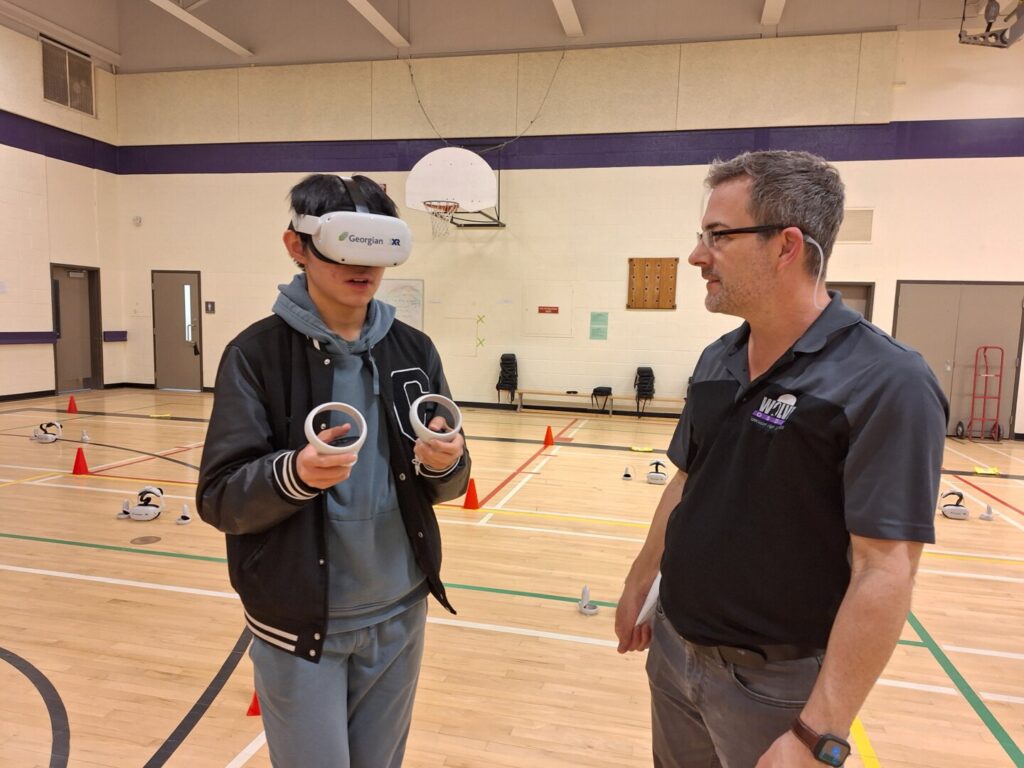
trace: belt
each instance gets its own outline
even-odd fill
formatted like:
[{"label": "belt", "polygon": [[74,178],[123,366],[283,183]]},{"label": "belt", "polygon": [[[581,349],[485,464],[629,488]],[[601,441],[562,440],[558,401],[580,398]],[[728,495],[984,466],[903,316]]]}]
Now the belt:
[{"label": "belt", "polygon": [[704,646],[703,648],[716,655],[724,662],[750,668],[761,668],[770,662],[778,662],[795,660],[823,655],[825,650],[807,646],[791,645],[770,645],[768,646],[734,647],[726,646]]}]

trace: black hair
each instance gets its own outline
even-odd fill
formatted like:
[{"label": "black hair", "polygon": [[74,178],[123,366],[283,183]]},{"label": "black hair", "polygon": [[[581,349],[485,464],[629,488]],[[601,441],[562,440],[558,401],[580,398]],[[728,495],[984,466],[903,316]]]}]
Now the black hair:
[{"label": "black hair", "polygon": [[[294,186],[289,193],[291,207],[296,214],[318,216],[337,211],[356,211],[356,206],[341,177],[333,174],[311,174]],[[356,184],[364,199],[369,213],[389,216],[399,218],[397,207],[393,201],[379,184],[366,176],[356,175],[350,178]],[[298,233],[304,248],[313,252],[312,238],[309,234]],[[289,229],[295,230],[289,221]]]}]

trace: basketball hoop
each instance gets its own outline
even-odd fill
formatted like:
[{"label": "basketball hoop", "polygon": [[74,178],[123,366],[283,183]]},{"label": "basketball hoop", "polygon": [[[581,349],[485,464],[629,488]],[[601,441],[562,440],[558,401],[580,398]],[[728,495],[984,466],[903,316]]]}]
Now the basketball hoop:
[{"label": "basketball hoop", "polygon": [[459,206],[459,202],[444,200],[422,201],[423,208],[431,215],[432,234],[434,238],[442,238],[448,236],[453,217]]}]

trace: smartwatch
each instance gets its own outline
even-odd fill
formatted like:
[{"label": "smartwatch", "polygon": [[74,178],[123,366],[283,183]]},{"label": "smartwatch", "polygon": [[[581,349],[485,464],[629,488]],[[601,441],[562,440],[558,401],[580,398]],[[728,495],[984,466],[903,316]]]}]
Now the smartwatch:
[{"label": "smartwatch", "polygon": [[850,753],[850,746],[847,741],[833,734],[819,734],[797,717],[790,728],[800,741],[808,747],[816,760],[829,766],[842,766]]}]

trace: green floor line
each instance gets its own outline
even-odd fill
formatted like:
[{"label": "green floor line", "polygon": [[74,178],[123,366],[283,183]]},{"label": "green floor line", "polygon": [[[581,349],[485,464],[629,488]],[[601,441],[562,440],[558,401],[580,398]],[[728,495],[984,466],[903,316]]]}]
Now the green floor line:
[{"label": "green floor line", "polygon": [[1024,754],[980,698],[970,686],[913,613],[909,613],[907,619],[920,638],[947,675],[1010,757],[1014,766],[1024,766]]},{"label": "green floor line", "polygon": [[219,563],[227,563],[225,558],[206,556],[122,546],[66,540],[7,533],[0,533],[0,538],[4,538],[87,548],[134,553],[155,556],[169,557]]},{"label": "green floor line", "polygon": [[929,647],[926,643],[921,641],[907,640],[899,640],[897,644],[902,645],[916,647]]},{"label": "green floor line", "polygon": [[[0,532],[0,538],[96,549],[140,554],[219,563],[227,563],[226,558],[206,556],[158,550],[76,541]],[[578,602],[581,598],[473,585],[446,583],[446,588],[493,593],[573,603]],[[593,604],[606,607],[615,607],[618,603],[605,601],[591,600]]]}]

